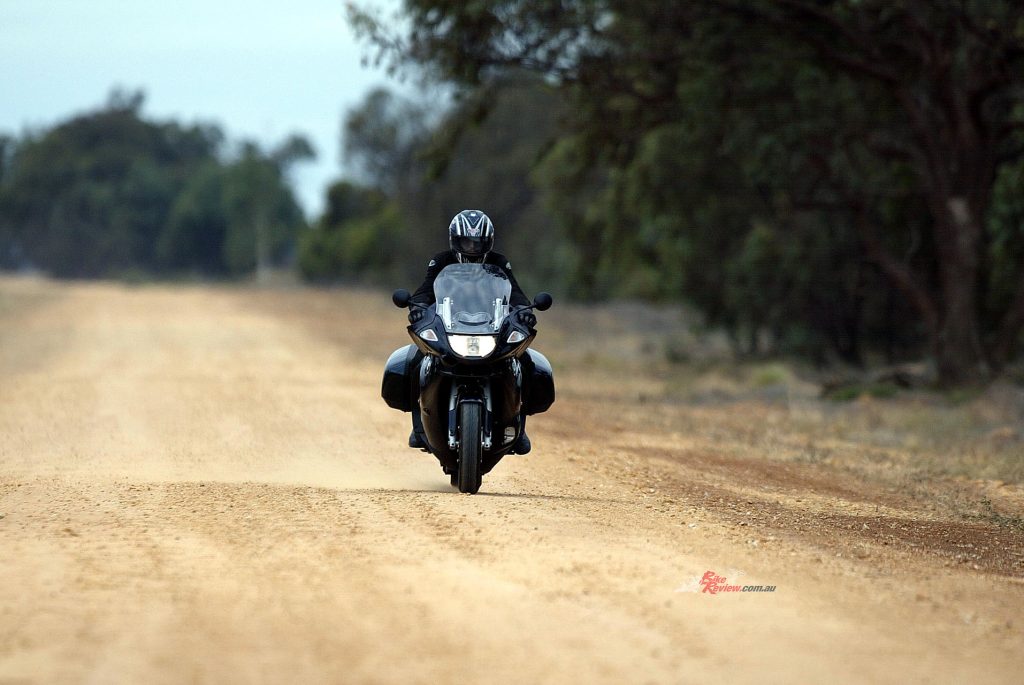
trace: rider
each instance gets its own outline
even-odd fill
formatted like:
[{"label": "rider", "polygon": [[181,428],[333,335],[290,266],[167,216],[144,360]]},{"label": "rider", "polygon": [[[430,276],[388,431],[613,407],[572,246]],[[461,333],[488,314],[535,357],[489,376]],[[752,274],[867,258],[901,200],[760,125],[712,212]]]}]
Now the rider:
[{"label": "rider", "polygon": [[[433,287],[435,279],[444,268],[454,263],[482,263],[498,266],[508,277],[512,288],[509,305],[520,310],[513,312],[519,322],[531,329],[538,321],[532,311],[524,308],[531,304],[513,275],[510,262],[505,256],[493,251],[494,227],[489,217],[480,210],[463,210],[454,217],[449,226],[449,250],[438,253],[428,262],[425,280],[412,296],[411,301],[425,306],[434,304],[435,300]],[[528,454],[532,443],[525,432],[525,414],[522,418],[522,431],[512,450],[519,455]],[[417,405],[413,411],[413,429],[409,439],[409,446],[415,448],[425,447],[417,430],[420,418]],[[423,309],[411,308],[408,316],[410,323],[415,324],[424,317]]]}]

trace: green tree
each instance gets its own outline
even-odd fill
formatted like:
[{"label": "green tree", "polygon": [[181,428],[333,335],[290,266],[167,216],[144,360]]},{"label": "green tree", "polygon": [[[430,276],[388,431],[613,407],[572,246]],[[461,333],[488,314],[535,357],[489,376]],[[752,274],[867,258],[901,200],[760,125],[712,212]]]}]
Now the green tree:
[{"label": "green tree", "polygon": [[[472,206],[486,210],[498,226],[498,249],[508,253],[524,286],[534,282],[557,291],[568,279],[566,264],[573,254],[547,208],[543,186],[531,179],[531,173],[557,128],[557,119],[566,108],[554,89],[526,74],[508,76],[488,90],[489,107],[481,107],[481,96],[452,104],[440,113],[384,90],[374,91],[346,116],[343,155],[365,183],[389,199],[388,222],[376,222],[382,232],[380,239],[390,246],[387,266],[372,258],[343,267],[347,278],[363,274],[378,282],[385,278],[413,281],[422,277],[428,257],[447,246],[446,228],[453,213]],[[307,242],[320,256],[342,248],[334,229],[346,223],[338,217],[350,203],[343,200],[355,186],[343,182],[332,189],[321,235]],[[359,222],[360,230],[367,231],[373,222]],[[337,258],[334,268],[339,271],[344,260]],[[365,197],[364,188],[353,197]],[[328,263],[319,256],[315,263]]]},{"label": "green tree", "polygon": [[298,262],[300,273],[308,280],[323,282],[362,279],[385,284],[395,277],[397,248],[401,244],[403,223],[396,207],[382,191],[357,185],[348,181],[340,181],[329,187],[325,214],[316,226],[301,236]]},{"label": "green tree", "polygon": [[258,263],[282,263],[292,251],[296,234],[304,222],[286,177],[291,166],[314,154],[309,142],[295,135],[267,153],[248,143],[234,159],[222,159],[223,134],[214,127],[150,122],[141,115],[142,93],[114,91],[104,107],[18,141],[0,140],[0,266],[31,264],[61,277],[97,277],[137,268],[151,273],[186,270],[210,275],[239,274],[250,271]]},{"label": "green tree", "polygon": [[223,199],[227,224],[223,252],[225,266],[230,273],[241,273],[283,262],[304,223],[303,215],[290,190],[283,180],[284,171],[273,154],[264,155],[255,144],[246,143],[239,159],[225,168],[223,183]]},{"label": "green tree", "polygon": [[208,275],[222,275],[226,273],[224,258],[224,248],[228,227],[228,219],[224,200],[225,190],[225,170],[219,163],[209,162],[196,172],[175,199],[170,211],[165,229],[161,233],[157,247],[158,264],[162,269],[170,271],[192,271]]},{"label": "green tree", "polygon": [[525,288],[564,291],[574,269],[574,253],[548,207],[549,192],[534,172],[560,128],[557,120],[565,114],[565,105],[555,90],[529,74],[509,74],[482,93],[455,104],[421,144],[420,157],[427,167],[419,188],[404,203],[410,221],[419,222],[412,273],[417,279],[423,276],[425,257],[447,247],[447,226],[453,214],[462,209],[479,208],[487,212],[496,225],[496,249],[510,257],[518,278]]},{"label": "green tree", "polygon": [[382,87],[370,91],[361,103],[348,112],[344,121],[342,135],[342,158],[357,170],[357,176],[366,184],[393,195],[407,192],[411,184],[415,184],[422,170],[418,157],[419,149],[428,134],[427,109]]},{"label": "green tree", "polygon": [[[590,242],[600,224],[599,266],[613,247],[665,274],[659,242],[669,242],[668,255],[683,255],[682,272],[692,268],[685,255],[707,254],[711,261],[728,261],[750,245],[744,236],[760,224],[773,225],[789,239],[800,239],[799,222],[854,236],[822,246],[832,256],[809,263],[853,263],[867,258],[900,294],[928,342],[943,383],[984,379],[1017,349],[1024,320],[1024,276],[1019,265],[993,282],[992,255],[995,188],[1003,166],[1021,158],[1021,93],[1024,86],[1024,6],[1012,1],[828,0],[694,0],[678,3],[615,0],[457,3],[437,0],[408,0],[406,36],[390,36],[364,12],[352,18],[377,44],[472,93],[481,90],[507,69],[532,71],[560,84],[574,108],[572,151],[560,151],[585,172],[578,187],[593,187],[595,174],[607,174],[603,203],[612,220],[584,222]],[[671,195],[688,189],[636,176],[659,139],[692,142],[677,153],[697,156],[694,167],[721,165],[734,171],[734,189],[706,188],[698,204],[679,212]],[[706,241],[699,215],[719,215],[726,222]],[[625,237],[615,226],[637,226]],[[685,182],[714,174],[684,175]]]},{"label": "green tree", "polygon": [[172,201],[192,171],[213,157],[221,138],[218,130],[206,127],[183,128],[175,124],[158,125],[144,121],[139,114],[143,96],[115,92],[104,109],[72,119],[48,132],[19,141],[0,185],[0,202],[8,229],[8,250],[17,250],[22,258],[59,276],[98,276],[134,266],[153,267],[156,241]]}]

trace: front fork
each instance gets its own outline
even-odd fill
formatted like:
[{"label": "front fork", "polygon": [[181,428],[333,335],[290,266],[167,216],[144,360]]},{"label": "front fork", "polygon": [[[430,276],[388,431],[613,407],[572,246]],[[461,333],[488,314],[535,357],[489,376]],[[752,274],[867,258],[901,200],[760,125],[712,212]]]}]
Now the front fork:
[{"label": "front fork", "polygon": [[484,379],[481,383],[466,384],[452,383],[449,400],[448,415],[448,448],[456,452],[458,448],[458,434],[457,425],[459,413],[459,405],[464,400],[482,400],[483,407],[482,422],[482,446],[485,451],[489,451],[492,446],[493,406],[490,379]]}]

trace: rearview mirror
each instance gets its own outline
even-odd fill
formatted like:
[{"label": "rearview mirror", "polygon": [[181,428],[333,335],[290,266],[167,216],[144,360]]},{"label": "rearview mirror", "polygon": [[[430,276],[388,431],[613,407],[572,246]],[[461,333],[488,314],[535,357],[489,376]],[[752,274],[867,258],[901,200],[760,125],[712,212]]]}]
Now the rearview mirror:
[{"label": "rearview mirror", "polygon": [[553,305],[553,297],[548,292],[541,292],[536,295],[533,303],[535,308],[540,311],[546,311]]},{"label": "rearview mirror", "polygon": [[405,308],[409,306],[411,296],[408,290],[404,289],[396,289],[392,296],[392,300],[395,306],[401,308]]}]

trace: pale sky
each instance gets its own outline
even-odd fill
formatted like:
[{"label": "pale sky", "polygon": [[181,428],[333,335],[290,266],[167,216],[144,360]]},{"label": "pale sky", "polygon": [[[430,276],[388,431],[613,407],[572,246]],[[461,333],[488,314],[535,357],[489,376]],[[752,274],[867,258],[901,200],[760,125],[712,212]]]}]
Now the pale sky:
[{"label": "pale sky", "polygon": [[[317,148],[318,161],[303,166],[295,177],[299,198],[309,215],[321,211],[325,184],[340,175],[340,131],[343,112],[359,102],[370,87],[384,84],[404,91],[410,88],[387,77],[383,70],[360,66],[367,48],[356,41],[345,20],[343,0],[181,0],[158,2],[147,0],[0,0],[0,132],[20,135],[25,128],[47,127],[72,115],[102,106],[113,86],[146,91],[144,113],[148,118],[214,122],[222,126],[230,139],[253,138],[265,144],[277,142],[293,131],[306,134]],[[371,4],[391,9],[398,6],[397,0],[376,0]]]}]

